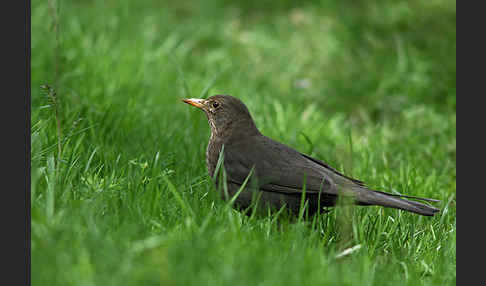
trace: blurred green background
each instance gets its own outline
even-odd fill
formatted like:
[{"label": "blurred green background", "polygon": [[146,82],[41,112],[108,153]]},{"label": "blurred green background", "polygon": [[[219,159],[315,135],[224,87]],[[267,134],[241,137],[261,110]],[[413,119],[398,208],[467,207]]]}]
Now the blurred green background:
[{"label": "blurred green background", "polygon": [[[456,99],[456,1],[443,0],[421,1],[222,1],[141,1],[33,0],[31,26],[31,139],[32,285],[312,285],[328,283],[335,285],[455,285]],[[440,199],[441,214],[431,219],[377,207],[356,208],[348,219],[340,208],[309,222],[274,216],[247,217],[226,207],[216,196],[206,171],[204,157],[210,129],[203,113],[180,102],[183,97],[204,97],[221,93],[235,95],[245,102],[262,133],[310,155],[320,158],[348,175],[364,180],[370,186],[389,191]],[[336,254],[358,243],[363,248],[343,259],[334,258]],[[49,84],[57,91],[55,103],[39,86]]]}]

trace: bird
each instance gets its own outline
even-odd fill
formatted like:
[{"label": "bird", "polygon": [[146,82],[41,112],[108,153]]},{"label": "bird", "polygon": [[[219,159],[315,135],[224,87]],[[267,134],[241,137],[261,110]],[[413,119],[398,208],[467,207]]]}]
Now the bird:
[{"label": "bird", "polygon": [[[214,180],[215,185],[219,190],[223,200],[234,200],[234,206],[240,209],[248,209],[254,202],[279,210],[283,207],[287,207],[292,213],[298,213],[302,208],[302,203],[307,204],[308,214],[312,215],[318,212],[325,212],[328,207],[336,206],[338,199],[344,198],[356,205],[365,206],[370,206],[374,205],[398,209],[426,216],[432,216],[440,210],[430,205],[409,199],[431,202],[440,202],[439,200],[398,194],[393,194],[369,188],[364,182],[345,175],[323,161],[300,152],[293,148],[272,139],[262,134],[257,127],[248,109],[242,101],[236,97],[225,94],[216,94],[205,99],[191,98],[183,98],[183,102],[199,108],[206,114],[210,129],[210,137],[206,152],[206,165],[208,173]],[[226,176],[226,188],[221,188],[221,181],[217,175],[220,155]]]}]

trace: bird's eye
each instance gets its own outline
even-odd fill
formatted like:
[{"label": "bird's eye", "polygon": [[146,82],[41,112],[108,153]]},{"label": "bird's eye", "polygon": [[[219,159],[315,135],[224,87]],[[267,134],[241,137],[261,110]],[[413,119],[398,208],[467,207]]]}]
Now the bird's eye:
[{"label": "bird's eye", "polygon": [[219,107],[219,103],[217,102],[213,102],[212,105],[213,108],[218,108]]}]

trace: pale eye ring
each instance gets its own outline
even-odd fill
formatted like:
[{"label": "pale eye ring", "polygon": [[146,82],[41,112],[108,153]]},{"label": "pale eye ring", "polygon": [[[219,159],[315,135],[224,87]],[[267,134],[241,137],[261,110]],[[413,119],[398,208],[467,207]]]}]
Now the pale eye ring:
[{"label": "pale eye ring", "polygon": [[219,107],[219,103],[217,102],[213,102],[212,105],[213,108],[218,108]]}]

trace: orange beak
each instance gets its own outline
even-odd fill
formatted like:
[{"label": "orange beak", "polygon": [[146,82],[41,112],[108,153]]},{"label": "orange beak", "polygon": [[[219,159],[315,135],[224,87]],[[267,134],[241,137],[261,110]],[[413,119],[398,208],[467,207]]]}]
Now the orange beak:
[{"label": "orange beak", "polygon": [[203,108],[205,107],[204,102],[206,100],[202,99],[191,98],[189,99],[182,99],[182,101],[188,104],[192,105],[201,109],[205,109]]}]

